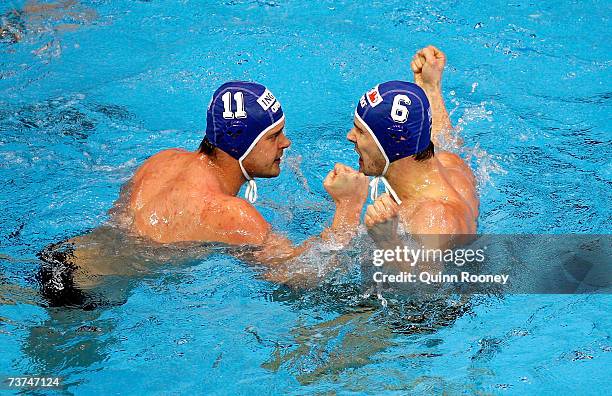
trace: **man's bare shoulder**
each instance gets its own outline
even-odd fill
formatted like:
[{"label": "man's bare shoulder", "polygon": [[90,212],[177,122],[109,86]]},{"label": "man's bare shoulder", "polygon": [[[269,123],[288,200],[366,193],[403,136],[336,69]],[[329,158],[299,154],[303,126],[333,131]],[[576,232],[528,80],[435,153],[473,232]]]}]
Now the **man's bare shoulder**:
[{"label": "man's bare shoulder", "polygon": [[435,156],[442,165],[446,168],[455,168],[462,171],[471,176],[472,175],[472,171],[468,164],[458,155],[454,153],[446,151],[442,151],[440,152],[436,152]]},{"label": "man's bare shoulder", "polygon": [[444,168],[445,174],[447,179],[451,185],[461,196],[470,207],[474,216],[477,217],[479,210],[479,201],[476,186],[476,179],[471,169],[466,162],[457,155],[449,152],[443,152],[441,153],[436,153],[436,156]]},{"label": "man's bare shoulder", "polygon": [[147,166],[156,165],[161,162],[165,163],[169,160],[180,157],[190,152],[183,149],[175,148],[163,150],[155,154],[150,157],[142,164],[141,168]]},{"label": "man's bare shoulder", "polygon": [[443,152],[436,153],[435,156],[447,172],[450,172],[454,179],[465,179],[460,181],[466,182],[473,186],[477,185],[476,184],[476,180],[474,176],[473,172],[469,165],[457,154],[446,151],[441,151]]},{"label": "man's bare shoulder", "polygon": [[414,234],[438,234],[442,235],[465,234],[470,234],[475,232],[475,224],[472,219],[472,215],[468,206],[464,203],[439,200],[435,199],[426,201],[417,206],[413,213],[411,220],[411,232]]},{"label": "man's bare shoulder", "polygon": [[200,212],[200,228],[199,232],[203,235],[201,239],[214,239],[215,241],[233,244],[244,244],[261,245],[265,240],[270,231],[271,227],[255,207],[243,199],[223,194],[214,194],[202,208]]},{"label": "man's bare shoulder", "polygon": [[189,154],[189,152],[185,150],[176,148],[174,149],[169,149],[161,151],[148,158],[136,171],[132,180],[137,181],[153,172],[157,172],[158,167],[169,171],[177,161],[177,159],[182,158],[185,154]]}]

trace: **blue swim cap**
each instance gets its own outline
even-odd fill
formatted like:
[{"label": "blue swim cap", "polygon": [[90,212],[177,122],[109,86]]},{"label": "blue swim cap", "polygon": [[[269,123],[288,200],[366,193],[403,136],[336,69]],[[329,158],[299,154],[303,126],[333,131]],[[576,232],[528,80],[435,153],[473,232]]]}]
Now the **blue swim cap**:
[{"label": "blue swim cap", "polygon": [[239,161],[240,167],[245,177],[249,182],[246,193],[247,199],[253,204],[257,198],[257,190],[255,182],[244,169],[242,162],[263,136],[269,131],[281,123],[284,119],[284,114],[279,101],[274,96],[265,86],[254,82],[232,81],[224,84],[215,91],[210,102],[207,113],[207,121],[206,136],[211,143]]},{"label": "blue swim cap", "polygon": [[373,180],[372,191],[372,198],[376,199],[379,179],[383,181],[387,190],[391,192],[397,202],[401,202],[384,177],[391,162],[416,154],[426,149],[430,145],[432,120],[430,105],[426,95],[422,88],[413,83],[401,81],[390,81],[378,85],[364,94],[360,99],[356,109],[355,114],[371,135],[385,158],[386,164],[382,174]]}]

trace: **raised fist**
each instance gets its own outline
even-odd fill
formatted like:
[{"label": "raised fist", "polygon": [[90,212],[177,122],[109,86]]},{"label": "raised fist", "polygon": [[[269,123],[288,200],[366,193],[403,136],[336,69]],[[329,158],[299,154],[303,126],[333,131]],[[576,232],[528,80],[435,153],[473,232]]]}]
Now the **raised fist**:
[{"label": "raised fist", "polygon": [[332,171],[329,172],[323,183],[324,187],[336,204],[341,203],[348,203],[363,206],[367,198],[368,188],[368,177],[346,165],[337,163]]},{"label": "raised fist", "polygon": [[411,63],[411,68],[414,73],[414,77],[415,83],[424,89],[429,88],[439,88],[441,85],[442,74],[446,63],[446,55],[436,47],[430,45],[420,50],[415,54]]}]

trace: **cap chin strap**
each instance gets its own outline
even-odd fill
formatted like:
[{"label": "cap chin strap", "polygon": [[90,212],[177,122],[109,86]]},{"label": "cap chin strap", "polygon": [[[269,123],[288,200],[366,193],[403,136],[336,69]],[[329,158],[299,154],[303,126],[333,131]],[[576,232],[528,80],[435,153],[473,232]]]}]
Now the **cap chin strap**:
[{"label": "cap chin strap", "polygon": [[251,203],[255,203],[258,197],[257,190],[257,186],[255,181],[253,180],[249,180],[245,193],[245,196],[247,200]]},{"label": "cap chin strap", "polygon": [[243,161],[248,155],[263,136],[269,131],[277,126],[283,122],[285,118],[284,113],[281,118],[268,127],[263,130],[254,140],[248,148],[244,153],[238,160],[240,168],[244,176],[248,180],[248,184],[245,191],[245,198],[252,204],[254,204],[258,198],[256,181],[252,178],[250,176],[243,166]]},{"label": "cap chin strap", "polygon": [[361,117],[356,110],[355,113],[355,117],[361,122],[372,137],[383,156],[386,163],[382,173],[378,176],[374,177],[369,184],[370,188],[370,196],[373,201],[377,199],[379,195],[378,190],[379,182],[382,181],[386,192],[391,195],[398,205],[401,205],[402,202],[396,193],[391,186],[385,176],[386,173],[390,164],[390,162],[383,148],[378,139],[369,126]]},{"label": "cap chin strap", "polygon": [[378,188],[379,186],[379,182],[382,181],[385,189],[385,192],[391,195],[398,205],[401,205],[402,201],[401,200],[388,181],[385,176],[389,164],[387,161],[385,168],[380,176],[377,176],[372,179],[369,184],[370,188],[370,195],[372,200],[374,201],[378,198],[379,194]]},{"label": "cap chin strap", "polygon": [[242,172],[245,177],[248,181],[248,182],[245,193],[245,199],[247,199],[251,204],[255,203],[258,197],[257,190],[257,186],[255,180],[251,178],[247,172],[246,171],[242,164],[242,160],[239,160],[239,164]]},{"label": "cap chin strap", "polygon": [[373,201],[377,199],[379,195],[378,190],[379,182],[382,181],[385,188],[385,192],[389,193],[399,206],[402,202],[385,177],[381,175],[373,178],[370,183],[371,193],[371,198]]}]

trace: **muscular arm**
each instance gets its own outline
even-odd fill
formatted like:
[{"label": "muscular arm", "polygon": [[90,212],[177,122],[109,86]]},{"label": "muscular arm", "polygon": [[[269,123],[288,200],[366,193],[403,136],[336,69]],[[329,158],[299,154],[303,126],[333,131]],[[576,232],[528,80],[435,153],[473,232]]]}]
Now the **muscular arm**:
[{"label": "muscular arm", "polygon": [[233,221],[225,220],[225,242],[234,245],[249,245],[250,249],[241,249],[236,252],[237,257],[263,265],[269,269],[265,276],[269,280],[280,283],[309,283],[312,277],[316,275],[316,268],[307,268],[295,260],[319,242],[334,240],[333,241],[344,246],[353,238],[359,225],[361,208],[345,203],[337,204],[332,224],[319,235],[311,238],[299,245],[294,245],[288,238],[273,231],[271,226],[252,205],[241,199],[235,198],[236,202],[233,212],[241,212],[240,217],[234,217]]},{"label": "muscular arm", "polygon": [[440,136],[443,136],[446,142],[450,142],[453,138],[450,133],[452,129],[451,121],[442,96],[441,87],[428,87],[425,91],[430,102],[432,113],[432,134],[431,138],[434,145],[439,146],[441,145]]},{"label": "muscular arm", "polygon": [[436,145],[440,145],[440,136],[443,136],[446,142],[450,142],[453,138],[450,134],[452,127],[449,115],[442,95],[441,82],[442,75],[446,62],[446,57],[444,53],[435,47],[429,46],[422,49],[416,53],[411,63],[411,67],[414,73],[415,83],[421,87],[425,92],[431,105],[432,117],[432,142]]},{"label": "muscular arm", "polygon": [[[272,270],[267,278],[285,284],[293,278],[295,273],[303,269],[302,274],[307,274],[313,268],[301,268],[293,260],[306,252],[318,241],[333,241],[335,245],[346,246],[356,234],[360,221],[360,214],[367,197],[368,177],[342,164],[336,164],[335,168],[328,174],[323,183],[325,188],[334,201],[336,207],[331,225],[318,236],[311,238],[299,246],[294,246],[289,239],[273,232],[271,227],[254,207],[242,199],[231,197],[232,206],[227,206],[226,213],[221,216],[215,215],[215,219],[223,218],[214,228],[223,230],[224,242],[234,245],[248,245],[256,247],[255,251],[250,251],[245,258],[249,261],[253,261],[264,265]],[[208,212],[202,215],[209,216]]]},{"label": "muscular arm", "polygon": [[438,201],[435,201],[424,204],[415,211],[413,215],[411,229],[413,235],[425,248],[434,249],[444,249],[451,248],[463,242],[462,236],[473,233],[472,227],[468,222],[465,215],[461,209],[456,208],[454,204]]}]

